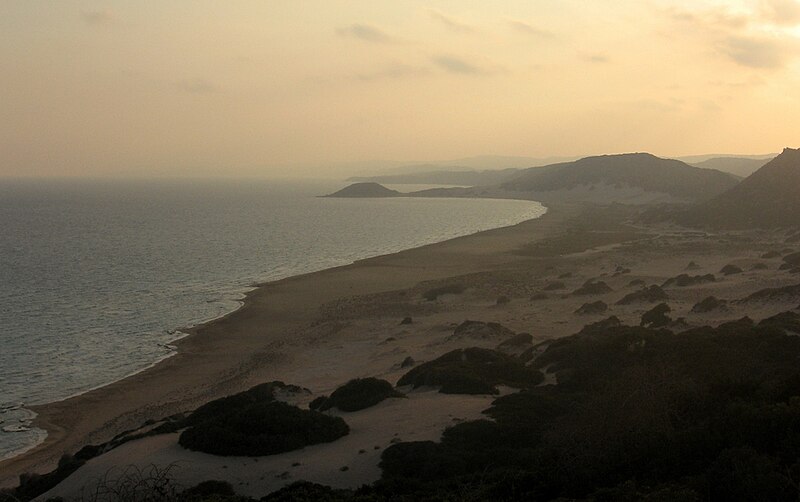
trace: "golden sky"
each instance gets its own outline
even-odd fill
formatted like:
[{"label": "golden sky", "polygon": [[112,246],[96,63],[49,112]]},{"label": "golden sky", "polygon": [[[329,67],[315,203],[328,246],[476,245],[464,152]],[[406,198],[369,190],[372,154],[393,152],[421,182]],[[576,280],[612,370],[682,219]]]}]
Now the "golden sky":
[{"label": "golden sky", "polygon": [[346,164],[371,160],[428,161],[480,155],[565,156],[641,151],[667,156],[703,153],[767,153],[800,144],[800,2],[792,0],[688,1],[642,0],[379,1],[375,0],[132,1],[4,0],[0,4],[0,176],[297,176],[347,174]]}]

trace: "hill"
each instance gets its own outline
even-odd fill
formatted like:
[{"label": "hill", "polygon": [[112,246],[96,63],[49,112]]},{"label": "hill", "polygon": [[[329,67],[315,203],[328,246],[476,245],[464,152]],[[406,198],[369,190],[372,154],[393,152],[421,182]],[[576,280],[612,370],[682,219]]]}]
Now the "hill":
[{"label": "hill", "polygon": [[677,160],[663,159],[647,153],[626,154],[589,157],[575,161],[524,170],[500,187],[511,192],[531,192],[546,196],[550,193],[560,193],[566,196],[569,192],[604,191],[609,201],[616,200],[620,194],[646,193],[655,196],[661,195],[660,201],[695,201],[708,199],[726,191],[738,183],[738,177],[712,169],[700,169]]},{"label": "hill", "polygon": [[741,183],[722,194],[693,208],[678,218],[684,224],[722,228],[768,228],[798,226],[800,220],[800,149],[785,148],[783,152]]},{"label": "hill", "polygon": [[478,171],[465,169],[461,170],[435,170],[411,173],[358,177],[349,178],[348,181],[361,182],[370,182],[396,184],[432,184],[445,185],[482,186],[499,184],[509,179],[518,173],[518,169],[507,169]]},{"label": "hill", "polygon": [[364,183],[356,183],[348,186],[332,194],[327,195],[324,197],[339,198],[365,198],[388,197],[394,197],[402,194],[398,191],[389,189],[377,183],[369,182]]},{"label": "hill", "polygon": [[767,158],[726,157],[717,157],[700,162],[692,163],[689,164],[696,167],[708,169],[714,169],[736,175],[743,178],[749,176],[770,161],[773,157]]}]

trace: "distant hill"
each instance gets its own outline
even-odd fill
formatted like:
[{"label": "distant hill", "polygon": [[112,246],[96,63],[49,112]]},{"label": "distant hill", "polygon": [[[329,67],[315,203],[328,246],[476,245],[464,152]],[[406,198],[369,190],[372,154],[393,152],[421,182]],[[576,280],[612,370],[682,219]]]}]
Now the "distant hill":
[{"label": "distant hill", "polygon": [[673,201],[693,201],[704,200],[722,193],[738,184],[738,177],[712,169],[703,169],[694,167],[677,160],[663,159],[647,153],[632,153],[628,154],[598,156],[537,168],[523,170],[511,179],[501,184],[502,189],[512,192],[532,192],[545,195],[554,192],[572,192],[577,195],[582,192],[605,191],[612,202],[616,192],[630,194],[636,191],[652,194],[662,194]]},{"label": "distant hill", "polygon": [[693,208],[678,218],[685,224],[733,229],[738,228],[761,228],[792,227],[800,225],[800,167],[800,149],[792,149],[786,148],[781,154],[736,186],[722,194]]},{"label": "distant hill", "polygon": [[326,197],[337,198],[366,198],[389,197],[393,197],[401,195],[400,192],[389,189],[377,183],[367,182],[369,183],[356,183],[348,186],[332,194],[324,196]]},{"label": "distant hill", "polygon": [[709,169],[714,169],[732,174],[744,178],[749,176],[770,161],[774,157],[765,158],[729,157],[718,157],[699,162],[689,164],[697,167]]},{"label": "distant hill", "polygon": [[436,170],[423,172],[350,178],[346,181],[361,182],[372,182],[390,184],[436,184],[441,185],[482,186],[499,184],[509,179],[517,173],[518,169],[510,169],[477,171],[471,170]]}]

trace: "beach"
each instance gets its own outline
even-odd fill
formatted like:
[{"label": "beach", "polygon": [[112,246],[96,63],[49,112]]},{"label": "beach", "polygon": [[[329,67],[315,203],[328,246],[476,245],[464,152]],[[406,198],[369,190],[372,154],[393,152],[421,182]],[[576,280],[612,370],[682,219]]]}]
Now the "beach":
[{"label": "beach", "polygon": [[[531,339],[517,348],[506,346],[502,350],[515,352],[579,332],[586,325],[613,316],[633,326],[660,300],[638,298],[646,285],[659,285],[672,310],[670,328],[677,331],[708,325],[713,326],[747,316],[758,320],[797,308],[797,299],[791,295],[766,301],[743,301],[758,290],[795,284],[797,277],[780,268],[780,252],[761,258],[767,251],[788,251],[782,231],[761,231],[706,233],[665,225],[636,223],[636,207],[577,205],[555,205],[539,219],[262,285],[249,294],[240,310],[191,330],[178,344],[178,354],[137,375],[68,400],[37,407],[37,425],[48,430],[48,440],[29,452],[0,465],[6,487],[14,484],[19,473],[50,471],[64,452],[73,453],[86,444],[100,444],[125,431],[143,431],[146,422],[189,411],[205,402],[277,379],[304,389],[288,401],[304,408],[314,397],[327,394],[352,378],[375,377],[394,383],[407,371],[401,362],[410,357],[417,363],[433,360],[446,352],[464,347],[500,348],[511,333],[528,333]],[[220,457],[186,450],[178,446],[176,433],[131,441],[91,460],[45,496],[78,496],[85,485],[126,464],[140,468],[177,465],[172,473],[181,486],[191,486],[211,476],[231,482],[241,494],[258,497],[300,478],[340,488],[355,488],[378,480],[380,452],[398,440],[437,440],[448,426],[462,421],[482,418],[492,396],[448,396],[425,390],[403,389],[408,399],[389,400],[371,409],[343,415],[354,428],[348,439],[269,457]],[[502,325],[499,331],[459,329],[468,320]],[[727,303],[707,311],[696,310],[696,305],[711,295]],[[696,279],[714,274],[714,281],[676,282],[681,276]],[[546,375],[544,385],[555,383],[553,375]],[[739,270],[729,275],[721,272],[731,266]]]},{"label": "beach", "polygon": [[280,379],[292,362],[292,355],[280,349],[282,345],[314,322],[323,306],[344,298],[409,288],[420,282],[469,273],[504,268],[525,258],[513,253],[523,245],[557,231],[559,225],[573,212],[566,206],[539,219],[394,254],[365,260],[344,266],[261,285],[247,295],[241,308],[219,319],[187,330],[188,336],[176,342],[178,349],[175,355],[138,374],[69,399],[32,408],[38,415],[33,425],[47,430],[48,438],[32,450],[0,463],[0,487],[13,486],[21,473],[50,471],[63,453],[73,453],[85,445],[102,443],[120,432],[137,427],[148,419],[154,419],[189,410],[206,401],[245,389],[253,384],[272,379]]}]

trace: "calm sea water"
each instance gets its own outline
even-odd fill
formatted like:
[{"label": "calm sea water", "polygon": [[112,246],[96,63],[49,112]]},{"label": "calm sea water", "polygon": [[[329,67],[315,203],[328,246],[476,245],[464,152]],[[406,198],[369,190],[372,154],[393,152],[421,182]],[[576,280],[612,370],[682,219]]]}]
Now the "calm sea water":
[{"label": "calm sea water", "polygon": [[0,181],[0,421],[0,459],[17,454],[42,440],[45,433],[28,427],[32,415],[21,405],[53,402],[142,370],[170,354],[168,343],[181,335],[174,330],[223,315],[237,307],[243,294],[254,283],[327,268],[538,217],[545,211],[537,202],[452,199],[327,199],[314,197],[341,188],[341,184],[250,181],[56,182]]}]

